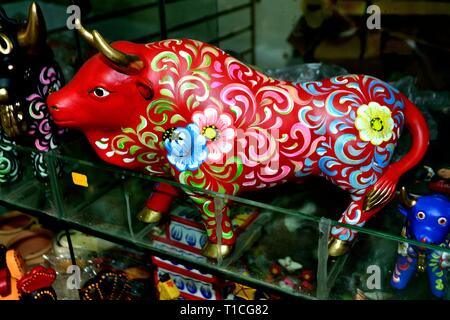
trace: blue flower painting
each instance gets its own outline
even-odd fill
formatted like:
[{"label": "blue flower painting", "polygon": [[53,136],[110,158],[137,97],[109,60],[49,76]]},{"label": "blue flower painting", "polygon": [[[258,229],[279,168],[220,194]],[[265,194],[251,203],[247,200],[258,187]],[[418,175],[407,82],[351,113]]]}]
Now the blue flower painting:
[{"label": "blue flower painting", "polygon": [[182,171],[189,170],[193,171],[198,169],[201,164],[206,160],[208,154],[206,146],[206,138],[200,134],[200,128],[195,124],[190,124],[186,127],[179,127],[174,130],[170,138],[168,138],[164,141],[164,145],[168,153],[167,157],[169,162],[176,167],[177,170]]}]

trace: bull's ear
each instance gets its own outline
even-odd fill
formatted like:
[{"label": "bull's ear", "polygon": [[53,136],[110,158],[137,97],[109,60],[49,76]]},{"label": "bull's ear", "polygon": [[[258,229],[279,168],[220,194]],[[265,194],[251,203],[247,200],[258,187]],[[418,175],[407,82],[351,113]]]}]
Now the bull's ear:
[{"label": "bull's ear", "polygon": [[408,211],[403,205],[399,205],[398,208],[399,211],[402,215],[407,216],[408,216]]},{"label": "bull's ear", "polygon": [[153,98],[154,92],[151,83],[147,80],[146,80],[141,79],[136,81],[136,86],[138,90],[138,91],[145,100],[149,100]]}]

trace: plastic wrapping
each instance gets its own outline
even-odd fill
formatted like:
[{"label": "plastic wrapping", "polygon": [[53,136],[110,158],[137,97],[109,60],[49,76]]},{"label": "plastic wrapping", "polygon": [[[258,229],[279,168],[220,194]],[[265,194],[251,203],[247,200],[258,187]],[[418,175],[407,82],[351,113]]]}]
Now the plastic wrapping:
[{"label": "plastic wrapping", "polygon": [[[425,117],[430,129],[430,140],[435,140],[437,137],[437,126],[436,121],[431,113],[434,112],[442,113],[446,115],[450,115],[450,92],[422,91],[417,88],[415,78],[410,76],[406,76],[390,83],[409,98],[421,110]],[[297,84],[302,82],[319,80],[331,77],[348,74],[349,72],[345,69],[336,65],[321,63],[310,63],[308,64],[302,64],[274,69],[269,69],[265,70],[266,74],[274,78],[292,82]]]},{"label": "plastic wrapping", "polygon": [[312,81],[343,75],[350,73],[343,68],[336,65],[333,65],[321,63],[310,63],[308,64],[302,64],[280,68],[275,69],[271,69],[265,70],[266,74],[274,78],[292,82],[297,84],[298,83],[306,81]]}]

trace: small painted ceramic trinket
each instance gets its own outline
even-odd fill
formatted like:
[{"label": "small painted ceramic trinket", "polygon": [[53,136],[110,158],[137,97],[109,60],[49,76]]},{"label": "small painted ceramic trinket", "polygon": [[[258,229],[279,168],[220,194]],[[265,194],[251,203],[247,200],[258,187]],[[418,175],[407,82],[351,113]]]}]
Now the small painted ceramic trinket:
[{"label": "small painted ceramic trinket", "polygon": [[[446,248],[450,248],[450,202],[445,196],[436,194],[413,198],[408,195],[405,188],[401,188],[401,204],[399,208],[399,212],[406,216],[407,220],[402,232],[403,237],[425,243]],[[397,260],[391,281],[392,286],[398,289],[404,289],[410,281],[413,275],[417,272],[427,272],[431,291],[436,297],[443,297],[447,289],[447,274],[450,263],[450,254],[445,252],[412,245],[408,243],[404,242],[399,244]]]},{"label": "small painted ceramic trinket", "polygon": [[30,5],[26,22],[19,22],[8,17],[0,5],[0,161],[6,165],[0,172],[0,183],[7,183],[17,181],[21,176],[23,165],[19,159],[19,153],[9,145],[18,144],[33,148],[39,152],[32,152],[32,163],[35,176],[41,180],[46,181],[48,174],[43,152],[57,148],[59,138],[64,131],[57,127],[52,120],[46,104],[47,97],[64,85],[64,82],[61,69],[54,59],[53,53],[46,40],[47,32],[44,17],[38,4],[34,2]]}]

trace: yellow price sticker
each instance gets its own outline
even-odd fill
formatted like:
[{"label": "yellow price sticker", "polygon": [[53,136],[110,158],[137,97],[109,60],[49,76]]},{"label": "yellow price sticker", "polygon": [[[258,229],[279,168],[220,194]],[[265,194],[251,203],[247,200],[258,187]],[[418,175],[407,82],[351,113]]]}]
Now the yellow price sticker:
[{"label": "yellow price sticker", "polygon": [[88,180],[86,175],[80,173],[74,172],[71,173],[72,179],[74,184],[77,185],[84,187],[88,187]]}]

